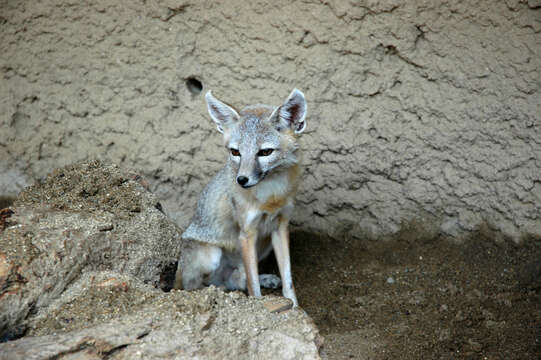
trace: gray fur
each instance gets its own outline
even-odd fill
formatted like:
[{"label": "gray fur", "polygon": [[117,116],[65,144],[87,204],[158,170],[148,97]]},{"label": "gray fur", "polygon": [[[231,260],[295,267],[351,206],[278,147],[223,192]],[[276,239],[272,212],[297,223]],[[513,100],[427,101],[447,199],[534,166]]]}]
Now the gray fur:
[{"label": "gray fur", "polygon": [[[183,240],[193,240],[208,243],[215,245],[228,246],[228,244],[236,243],[239,235],[239,228],[232,222],[227,222],[225,227],[223,223],[211,220],[222,217],[233,216],[233,201],[231,195],[227,190],[228,187],[235,183],[233,172],[228,163],[225,167],[220,170],[202,192],[197,205],[196,212],[192,219],[190,224],[182,235]],[[225,210],[230,213],[224,213]]]},{"label": "gray fur", "polygon": [[[177,274],[176,287],[191,289],[211,284],[233,290],[246,288],[247,280],[251,280],[249,287],[255,295],[259,294],[259,284],[275,287],[278,283],[272,275],[257,277],[257,264],[255,270],[253,264],[268,255],[273,247],[279,247],[281,255],[280,262],[284,264],[281,270],[282,276],[286,276],[284,294],[297,303],[291,279],[289,260],[288,240],[287,225],[293,211],[293,200],[299,178],[297,135],[304,131],[306,107],[303,93],[295,89],[282,106],[276,107],[265,105],[255,105],[247,106],[239,112],[217,99],[209,92],[206,97],[209,113],[224,136],[224,144],[230,155],[225,165],[204,189],[198,202],[196,212],[190,224],[182,236],[187,245],[182,253]],[[255,233],[255,252],[257,259],[250,255],[247,246],[253,233]],[[240,177],[246,179],[245,184],[239,181]],[[246,273],[247,267],[251,273]]]}]

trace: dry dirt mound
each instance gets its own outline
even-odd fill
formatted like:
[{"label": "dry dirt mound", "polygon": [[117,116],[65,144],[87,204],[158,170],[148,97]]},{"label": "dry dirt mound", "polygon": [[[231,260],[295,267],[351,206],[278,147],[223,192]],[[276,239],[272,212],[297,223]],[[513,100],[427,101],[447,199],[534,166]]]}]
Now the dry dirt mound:
[{"label": "dry dirt mound", "polygon": [[0,314],[0,336],[10,338],[24,332],[26,317],[48,305],[85,271],[94,270],[112,270],[131,275],[146,283],[157,285],[164,267],[176,261],[180,250],[179,231],[160,210],[158,200],[140,184],[137,176],[121,170],[116,166],[93,161],[55,170],[43,181],[24,190],[10,209],[14,213],[4,220],[9,226],[0,233]]}]

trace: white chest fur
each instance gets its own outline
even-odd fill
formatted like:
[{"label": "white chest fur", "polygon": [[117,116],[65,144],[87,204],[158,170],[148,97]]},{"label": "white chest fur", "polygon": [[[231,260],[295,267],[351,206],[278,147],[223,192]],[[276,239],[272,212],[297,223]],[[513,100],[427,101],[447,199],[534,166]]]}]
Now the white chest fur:
[{"label": "white chest fur", "polygon": [[255,197],[259,203],[264,204],[272,198],[285,197],[290,191],[290,182],[288,177],[286,173],[280,173],[266,179],[259,184],[254,189],[254,193]]},{"label": "white chest fur", "polygon": [[279,216],[284,216],[288,218],[291,214],[293,209],[293,196],[292,185],[287,172],[278,173],[268,177],[252,189],[243,198],[245,212],[243,218],[244,224],[239,224],[245,228],[256,228],[259,237],[264,237],[270,235],[272,231],[277,229]]}]

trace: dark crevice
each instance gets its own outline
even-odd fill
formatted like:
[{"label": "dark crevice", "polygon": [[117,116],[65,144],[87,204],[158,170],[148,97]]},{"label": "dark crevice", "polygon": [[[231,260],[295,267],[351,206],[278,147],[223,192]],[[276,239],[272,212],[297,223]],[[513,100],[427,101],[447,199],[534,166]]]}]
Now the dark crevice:
[{"label": "dark crevice", "polygon": [[0,195],[0,209],[3,209],[8,207],[12,205],[15,200],[15,197],[12,196]]},{"label": "dark crevice", "polygon": [[164,267],[162,272],[160,275],[160,280],[158,286],[161,290],[165,292],[169,292],[173,289],[178,262],[172,262]]},{"label": "dark crevice", "polygon": [[[103,355],[102,359],[106,360],[107,359],[111,358],[111,356],[129,346],[131,344],[124,344],[114,348],[109,351],[102,353]],[[146,336],[148,333],[144,334],[142,334]]]},{"label": "dark crevice", "polygon": [[147,336],[149,333],[150,335],[150,332],[152,331],[148,330],[136,337],[137,340],[140,340]]},{"label": "dark crevice", "polygon": [[203,89],[203,85],[201,81],[194,77],[190,77],[186,79],[186,86],[188,90],[193,96],[197,96],[201,93]]},{"label": "dark crevice", "polygon": [[0,344],[5,342],[12,341],[19,339],[25,336],[26,331],[26,327],[23,325],[19,325],[14,327],[13,327],[7,332],[3,333],[0,337]]}]

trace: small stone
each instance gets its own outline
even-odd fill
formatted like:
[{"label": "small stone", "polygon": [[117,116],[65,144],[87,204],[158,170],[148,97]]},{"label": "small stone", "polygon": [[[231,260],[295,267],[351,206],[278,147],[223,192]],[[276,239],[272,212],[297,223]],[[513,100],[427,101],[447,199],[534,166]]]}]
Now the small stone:
[{"label": "small stone", "polygon": [[111,223],[107,224],[105,224],[98,227],[98,230],[103,232],[108,231],[110,231],[114,229],[114,225]]},{"label": "small stone", "polygon": [[124,292],[128,292],[129,286],[126,282],[113,277],[106,280],[100,282],[100,283],[96,284],[97,287],[106,288],[110,288],[114,290],[119,290]]},{"label": "small stone", "polygon": [[280,313],[289,310],[293,307],[293,303],[290,299],[284,298],[280,298],[276,297],[269,300],[265,301],[263,305],[269,312],[274,313]]},{"label": "small stone", "polygon": [[392,277],[388,277],[390,278],[387,278],[386,282],[389,284],[391,284],[395,283],[395,279]]}]

